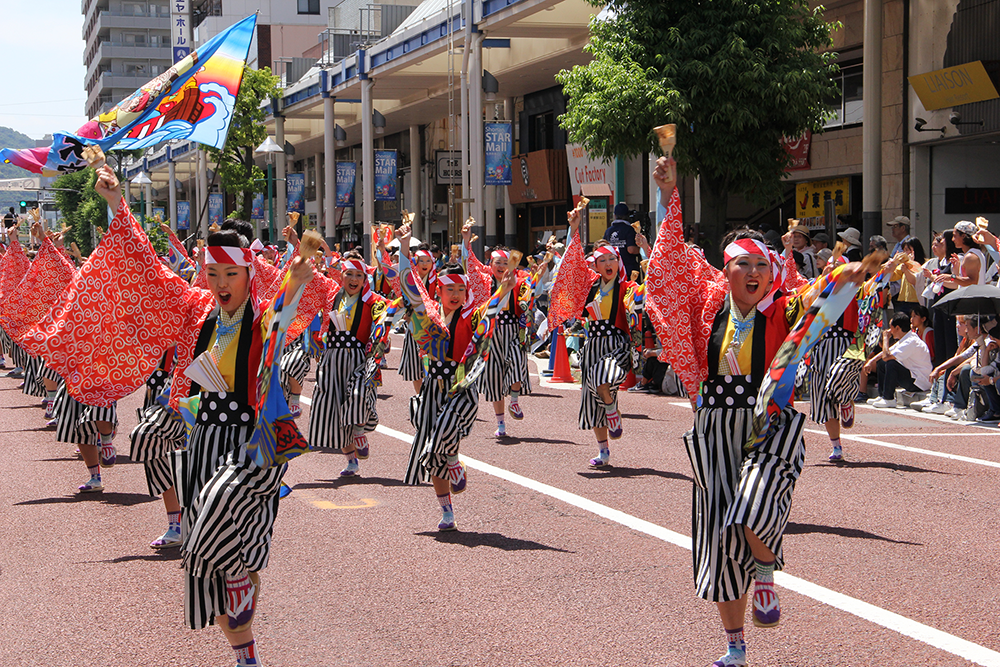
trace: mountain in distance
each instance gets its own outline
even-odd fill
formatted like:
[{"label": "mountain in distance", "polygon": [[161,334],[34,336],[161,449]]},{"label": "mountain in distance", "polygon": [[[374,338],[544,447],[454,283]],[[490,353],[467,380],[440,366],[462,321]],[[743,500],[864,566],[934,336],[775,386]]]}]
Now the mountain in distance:
[{"label": "mountain in distance", "polygon": [[[0,148],[33,148],[36,141],[27,135],[7,127],[0,126]],[[36,198],[38,193],[20,192],[8,192],[0,191],[0,214],[5,213],[9,206],[14,206],[16,211],[19,202],[26,198]],[[0,163],[0,179],[23,178],[32,176],[31,172],[12,165]]]}]

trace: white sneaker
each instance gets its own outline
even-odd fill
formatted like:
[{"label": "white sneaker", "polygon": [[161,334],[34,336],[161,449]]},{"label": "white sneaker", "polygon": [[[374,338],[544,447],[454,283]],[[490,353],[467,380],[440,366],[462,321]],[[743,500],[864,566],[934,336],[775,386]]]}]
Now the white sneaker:
[{"label": "white sneaker", "polygon": [[875,408],[897,408],[897,401],[894,399],[885,399],[880,397],[874,400],[869,404]]},{"label": "white sneaker", "polygon": [[943,413],[946,416],[953,419],[957,419],[957,417],[958,411],[953,407],[951,407]]},{"label": "white sneaker", "polygon": [[948,403],[933,403],[925,407],[922,411],[923,413],[936,414],[945,414],[951,409]]},{"label": "white sneaker", "polygon": [[928,399],[923,399],[923,400],[911,403],[909,407],[918,411],[923,411],[923,408],[928,407],[933,403]]}]

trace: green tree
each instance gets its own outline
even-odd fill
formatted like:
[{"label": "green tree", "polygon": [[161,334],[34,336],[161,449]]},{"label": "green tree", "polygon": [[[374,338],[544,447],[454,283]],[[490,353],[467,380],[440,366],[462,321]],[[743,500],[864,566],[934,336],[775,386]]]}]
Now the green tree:
[{"label": "green tree", "polygon": [[269,68],[254,70],[244,66],[244,72],[226,144],[222,150],[208,148],[211,159],[217,163],[222,189],[226,192],[236,195],[236,216],[244,220],[250,220],[253,196],[257,193],[262,193],[266,190],[265,173],[254,164],[254,149],[266,140],[268,134],[265,125],[265,112],[261,105],[265,100],[281,97],[281,92],[277,85],[279,78],[272,75]]},{"label": "green tree", "polygon": [[107,203],[93,188],[96,181],[96,171],[91,168],[62,175],[54,182],[52,187],[64,189],[56,191],[55,196],[56,203],[65,224],[72,228],[68,242],[75,242],[85,256],[93,250],[95,237],[94,228],[98,226],[106,230],[108,225]]},{"label": "green tree", "polygon": [[[702,200],[702,230],[710,241],[706,248],[710,258],[718,259],[718,243],[724,234],[729,194],[739,194],[762,206],[778,198],[788,157],[779,143],[783,136],[797,137],[808,129],[819,133],[838,91],[832,77],[837,71],[833,52],[820,52],[832,46],[831,31],[839,27],[824,20],[820,9],[810,10],[806,0],[704,0],[695,3],[676,0],[610,0],[610,18],[590,21],[591,40],[586,48],[594,60],[556,75],[568,97],[567,112],[559,119],[573,141],[582,144],[590,154],[607,159],[636,156],[659,149],[652,127],[671,122],[679,127],[675,154],[680,174],[699,175]],[[587,0],[596,6],[605,4],[600,0]]]}]

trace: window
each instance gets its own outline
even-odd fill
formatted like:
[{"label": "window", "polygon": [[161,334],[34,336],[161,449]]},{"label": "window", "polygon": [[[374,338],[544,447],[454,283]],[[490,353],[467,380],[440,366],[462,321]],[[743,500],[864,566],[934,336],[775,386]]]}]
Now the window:
[{"label": "window", "polygon": [[298,14],[320,15],[320,0],[297,0]]},{"label": "window", "polygon": [[834,116],[826,122],[825,128],[829,129],[861,125],[863,121],[864,112],[863,93],[863,68],[862,64],[842,65],[840,71],[835,79],[841,94],[833,100],[834,110]]}]

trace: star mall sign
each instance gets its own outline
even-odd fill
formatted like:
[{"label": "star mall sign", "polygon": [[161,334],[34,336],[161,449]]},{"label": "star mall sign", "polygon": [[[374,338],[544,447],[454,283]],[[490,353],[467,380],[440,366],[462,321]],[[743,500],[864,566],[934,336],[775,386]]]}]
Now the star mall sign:
[{"label": "star mall sign", "polygon": [[809,157],[811,142],[811,131],[807,129],[804,134],[795,139],[791,139],[784,137],[781,142],[782,146],[791,158],[791,162],[787,169],[789,171],[808,169],[810,168]]}]

